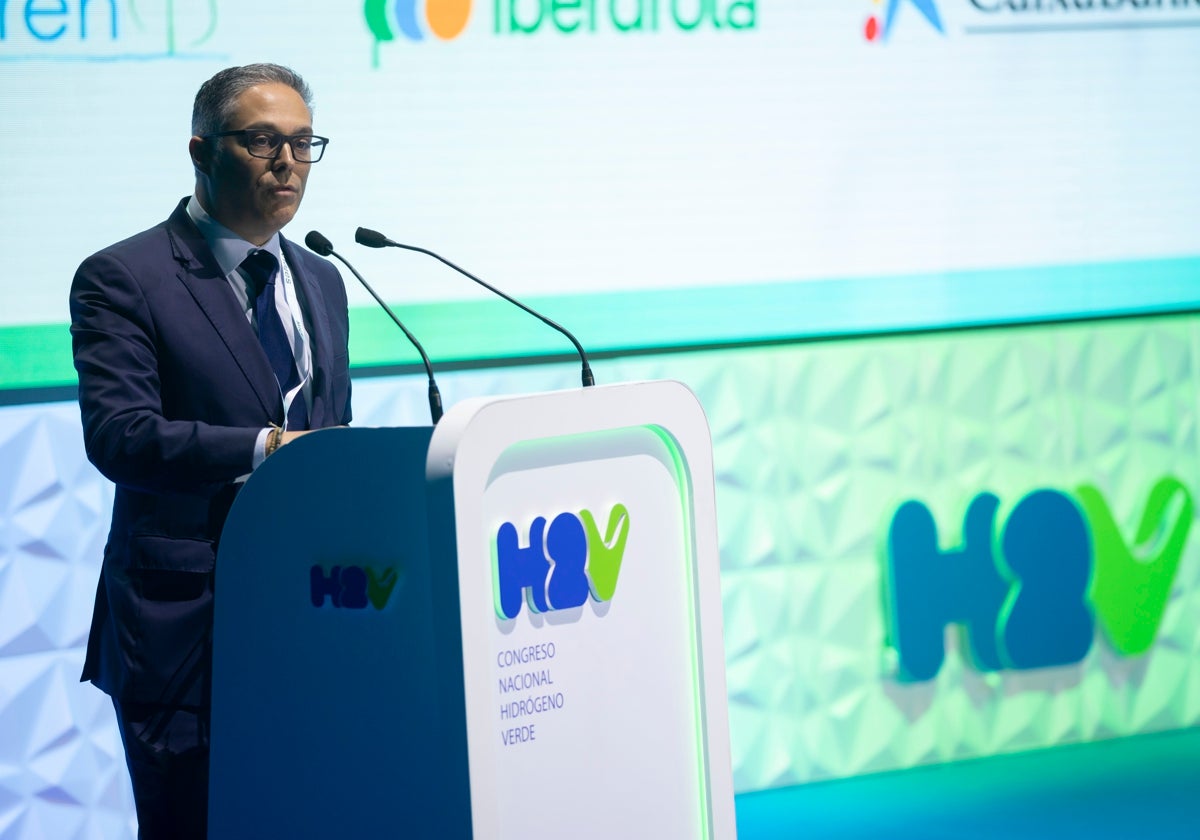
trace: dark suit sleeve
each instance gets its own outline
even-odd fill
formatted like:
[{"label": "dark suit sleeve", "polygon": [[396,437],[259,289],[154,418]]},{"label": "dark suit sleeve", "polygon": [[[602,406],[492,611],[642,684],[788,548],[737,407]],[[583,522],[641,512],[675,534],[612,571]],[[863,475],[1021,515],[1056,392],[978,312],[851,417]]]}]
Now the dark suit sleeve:
[{"label": "dark suit sleeve", "polygon": [[[230,423],[216,395],[204,397],[205,379],[214,376],[203,357],[189,360],[177,350],[176,331],[195,329],[185,321],[171,322],[148,301],[145,284],[116,253],[102,252],[82,263],[74,278],[70,298],[74,360],[79,379],[81,409],[87,456],[113,482],[139,491],[211,494],[251,469],[255,442],[262,425]],[[192,374],[197,377],[196,392],[188,399],[173,397],[168,407],[164,398],[164,377],[172,377],[166,388],[173,394],[186,394]]]}]

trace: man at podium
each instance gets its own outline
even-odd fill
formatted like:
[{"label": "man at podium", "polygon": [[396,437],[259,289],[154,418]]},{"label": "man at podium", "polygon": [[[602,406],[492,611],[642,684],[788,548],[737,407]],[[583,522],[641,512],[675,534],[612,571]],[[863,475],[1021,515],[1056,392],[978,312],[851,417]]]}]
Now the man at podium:
[{"label": "man at podium", "polygon": [[188,150],[195,173],[195,193],[181,201],[166,221],[86,258],[75,275],[70,295],[71,331],[86,449],[90,461],[116,485],[111,531],[105,548],[83,675],[113,698],[134,789],[141,838],[206,836],[213,577],[217,544],[234,495],[248,474],[276,449],[308,430],[350,422],[347,300],[340,276],[330,263],[290,243],[279,234],[300,206],[311,167],[321,159],[329,140],[313,133],[310,89],[297,73],[275,64],[255,64],[223,70],[204,83],[195,97]]}]

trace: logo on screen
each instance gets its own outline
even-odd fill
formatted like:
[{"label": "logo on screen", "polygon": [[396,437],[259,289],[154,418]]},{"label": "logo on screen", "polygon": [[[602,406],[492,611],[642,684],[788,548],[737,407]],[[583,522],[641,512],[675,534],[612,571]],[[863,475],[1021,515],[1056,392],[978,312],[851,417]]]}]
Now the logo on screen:
[{"label": "logo on screen", "polygon": [[450,40],[459,36],[465,28],[470,17],[472,5],[471,0],[366,0],[364,10],[367,26],[377,43],[394,40],[398,34],[415,43],[424,40],[431,34],[443,40]]},{"label": "logo on screen", "polygon": [[623,504],[617,504],[610,510],[603,530],[591,511],[562,512],[549,521],[543,516],[535,517],[523,534],[513,522],[504,522],[497,531],[493,554],[493,589],[495,614],[502,620],[516,619],[525,604],[534,614],[580,607],[590,598],[597,602],[607,602],[614,597],[630,526],[629,513]]},{"label": "logo on screen", "polygon": [[1026,670],[1073,664],[1082,660],[1093,644],[1095,623],[1099,622],[1112,649],[1121,657],[1145,654],[1156,637],[1186,543],[1194,512],[1193,498],[1183,483],[1170,476],[1160,479],[1151,490],[1132,540],[1126,541],[1105,497],[1092,485],[1077,486],[1073,495],[1054,489],[1038,489],[1021,498],[998,530],[999,497],[987,492],[976,495],[965,510],[961,547],[942,550],[935,518],[923,502],[908,500],[895,511],[888,531],[886,576],[889,642],[898,654],[900,679],[921,682],[935,677],[943,665],[945,629],[953,624],[961,629],[960,647],[979,671]]},{"label": "logo on screen", "polygon": [[[1055,33],[1109,31],[1116,29],[1152,29],[1159,31],[1176,28],[1194,29],[1198,22],[1195,13],[1200,0],[966,0],[953,8],[969,22],[958,30],[958,34],[1020,37],[1050,32]],[[868,42],[886,42],[901,23],[906,27],[912,25],[946,35],[947,30],[939,10],[940,0],[871,0],[874,8],[864,26],[864,35]]]},{"label": "logo on screen", "polygon": [[[491,36],[522,38],[544,35],[577,36],[605,34],[638,36],[670,31],[685,33],[709,30],[732,32],[754,30],[757,26],[757,0],[495,0],[491,5]],[[431,33],[444,41],[455,39],[465,30],[472,13],[472,0],[364,0],[364,15],[367,27],[373,37],[373,66],[379,67],[381,45],[401,37],[411,42],[421,42]]]},{"label": "logo on screen", "polygon": [[55,3],[38,4],[34,2],[7,4],[0,0],[0,61],[48,60],[81,61],[137,61],[178,58],[224,59],[223,55],[195,51],[212,39],[217,29],[218,13],[216,0],[195,0],[191,2],[149,2],[145,0],[130,0],[126,3],[90,3],[86,0],[59,0]]},{"label": "logo on screen", "polygon": [[345,565],[334,565],[327,569],[320,565],[313,565],[310,569],[310,599],[312,606],[320,608],[328,604],[334,608],[361,610],[370,605],[376,610],[383,610],[390,598],[398,580],[396,567],[377,568],[369,566]]},{"label": "logo on screen", "polygon": [[[891,33],[901,7],[911,7],[921,14],[926,22],[940,33],[946,33],[934,0],[872,0],[877,10],[868,19],[865,25],[865,36],[869,42],[886,42]],[[881,6],[885,7],[881,13],[877,7]],[[910,10],[905,10],[907,15]]]}]

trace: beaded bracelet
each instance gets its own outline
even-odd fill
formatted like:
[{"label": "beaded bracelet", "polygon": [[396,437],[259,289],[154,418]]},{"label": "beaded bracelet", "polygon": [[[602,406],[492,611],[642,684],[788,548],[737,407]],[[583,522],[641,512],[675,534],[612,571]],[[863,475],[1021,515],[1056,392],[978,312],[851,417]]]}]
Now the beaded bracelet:
[{"label": "beaded bracelet", "polygon": [[265,449],[265,456],[269,457],[272,454],[278,449],[282,442],[283,429],[279,425],[272,423],[266,440]]}]

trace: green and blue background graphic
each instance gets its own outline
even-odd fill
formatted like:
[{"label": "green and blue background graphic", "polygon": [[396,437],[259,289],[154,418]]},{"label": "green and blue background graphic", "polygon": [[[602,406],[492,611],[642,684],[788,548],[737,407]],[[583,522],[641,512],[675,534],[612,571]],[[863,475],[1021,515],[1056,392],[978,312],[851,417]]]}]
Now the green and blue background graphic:
[{"label": "green and blue background graphic", "polygon": [[[320,229],[378,288],[430,351],[447,405],[468,396],[577,387],[578,371],[560,337],[417,254],[354,248],[358,224],[440,252],[570,326],[592,354],[598,381],[679,378],[701,397],[714,437],[733,754],[741,836],[944,834],[957,837],[1063,833],[1068,815],[1094,813],[1093,835],[1195,836],[1200,819],[1183,793],[1200,787],[1200,541],[1193,523],[1200,480],[1200,162],[1197,156],[1200,3],[1094,4],[1061,12],[958,0],[580,2],[368,2],[332,8],[209,0],[0,3],[0,511],[0,767],[0,838],[132,835],[132,808],[111,709],[101,694],[77,682],[112,492],[82,455],[65,302],[74,267],[92,251],[160,221],[193,185],[186,150],[192,95],[221,66],[267,59],[295,65],[315,87],[317,130],[334,138],[288,236]],[[427,423],[417,355],[351,279],[356,423],[371,425]],[[899,513],[916,530],[889,549]]]},{"label": "green and blue background graphic", "polygon": [[1054,489],[1040,489],[1022,497],[1009,514],[1001,536],[997,513],[1001,502],[993,493],[981,493],[970,501],[963,523],[963,547],[940,552],[937,527],[927,507],[918,501],[908,501],[894,513],[888,536],[889,637],[898,654],[903,679],[926,680],[935,677],[944,660],[943,632],[949,624],[960,624],[969,634],[968,646],[978,670],[1029,669],[1076,664],[1091,648],[1095,622],[1099,620],[1114,651],[1127,655],[1144,654],[1155,640],[1192,523],[1195,508],[1191,494],[1175,477],[1164,477],[1154,484],[1133,540],[1126,542],[1101,490],[1089,484],[1077,488],[1077,499]]}]

